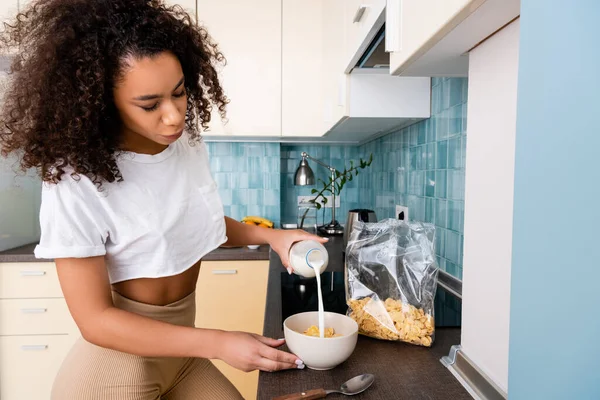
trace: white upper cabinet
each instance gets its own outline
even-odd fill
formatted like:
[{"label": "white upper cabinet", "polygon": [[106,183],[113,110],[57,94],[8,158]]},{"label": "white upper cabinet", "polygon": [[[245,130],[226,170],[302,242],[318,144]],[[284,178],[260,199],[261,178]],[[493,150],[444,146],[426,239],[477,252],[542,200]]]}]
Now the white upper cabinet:
[{"label": "white upper cabinet", "polygon": [[520,12],[520,0],[388,0],[386,20],[386,36],[394,37],[394,44],[390,49],[390,73],[394,75],[411,76],[466,76],[468,72],[468,52],[476,45],[519,16]]},{"label": "white upper cabinet", "polygon": [[323,76],[323,84],[322,89],[323,97],[324,117],[322,123],[322,133],[329,131],[344,115],[346,111],[345,104],[345,91],[347,76],[344,72],[348,58],[348,42],[345,34],[346,22],[346,17],[345,12],[347,0],[329,0],[323,2],[323,13],[324,17],[322,22],[323,30],[323,68],[321,72]]},{"label": "white upper cabinet", "polygon": [[[379,28],[360,24],[370,20],[369,24],[383,24],[374,20],[381,17],[385,3],[373,2],[365,10],[357,25],[352,25],[352,21],[359,6],[366,4],[344,0],[329,0],[324,2],[323,36],[323,86],[322,91],[325,111],[323,123],[324,140],[336,142],[361,143],[373,137],[410,124],[430,116],[430,78],[402,78],[390,76],[387,69],[371,69],[367,71],[355,71],[349,74],[344,72],[350,60],[349,54],[357,49],[358,42],[370,42],[366,36],[377,32]],[[347,31],[353,29],[353,34],[349,36]]]},{"label": "white upper cabinet", "polygon": [[0,0],[0,25],[0,30],[4,30],[3,23],[15,17],[18,11],[18,0]]},{"label": "white upper cabinet", "polygon": [[344,32],[346,39],[346,65],[345,71],[348,72],[354,67],[383,24],[385,15],[386,0],[349,0],[345,2],[344,13]]},{"label": "white upper cabinet", "polygon": [[216,0],[198,0],[197,5],[198,22],[207,28],[210,35],[218,44],[227,61],[226,65],[220,72],[221,83],[230,102],[227,106],[227,121],[222,121],[217,112],[213,112],[209,131],[204,133],[205,136],[219,135],[246,136],[281,136],[281,92],[282,40],[281,19],[282,9],[281,0],[230,0],[226,1]]},{"label": "white upper cabinet", "polygon": [[325,53],[323,42],[326,37],[323,7],[331,1],[313,0],[283,0],[282,23],[282,136],[322,136],[325,132],[323,124],[325,111],[324,104],[323,92],[326,81],[324,71],[328,67],[324,60]]},{"label": "white upper cabinet", "polygon": [[335,142],[362,143],[375,137],[401,128],[430,117],[431,85],[429,77],[396,77],[389,75],[388,70],[379,70],[371,73],[353,73],[344,76],[340,83],[337,99],[341,107],[341,112],[338,112],[329,127],[324,139]]},{"label": "white upper cabinet", "polygon": [[389,16],[389,20],[386,26],[386,30],[393,31],[398,30],[397,34],[399,43],[390,56],[390,69],[394,70],[406,63],[412,57],[418,54],[417,52],[423,50],[426,42],[432,38],[450,21],[464,8],[471,3],[482,2],[481,0],[429,0],[409,1],[393,0],[396,1],[401,1],[401,7],[398,8],[398,16]]},{"label": "white upper cabinet", "polygon": [[176,4],[182,6],[183,9],[188,12],[193,19],[196,19],[196,0],[166,0],[165,3],[169,5],[174,5]]}]

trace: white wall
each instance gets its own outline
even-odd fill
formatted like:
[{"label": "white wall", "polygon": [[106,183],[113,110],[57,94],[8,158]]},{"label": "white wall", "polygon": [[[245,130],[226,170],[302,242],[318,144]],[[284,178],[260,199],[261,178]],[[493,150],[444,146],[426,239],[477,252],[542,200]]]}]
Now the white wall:
[{"label": "white wall", "polygon": [[463,296],[462,313],[463,318],[461,344],[466,355],[503,390],[507,392],[508,380],[508,359],[513,206],[518,64],[519,32],[519,19],[473,50],[469,56],[469,70],[465,196]]}]

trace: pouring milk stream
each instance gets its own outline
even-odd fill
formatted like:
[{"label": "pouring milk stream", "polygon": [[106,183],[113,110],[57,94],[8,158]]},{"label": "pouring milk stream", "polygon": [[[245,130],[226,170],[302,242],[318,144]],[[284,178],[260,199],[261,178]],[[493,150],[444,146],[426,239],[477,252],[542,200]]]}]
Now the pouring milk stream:
[{"label": "pouring milk stream", "polygon": [[325,329],[324,318],[324,310],[322,294],[321,287],[321,277],[320,279],[321,268],[323,265],[323,261],[317,261],[311,264],[311,265],[315,271],[319,271],[316,275],[317,286],[318,294],[318,318],[320,337],[324,338]]},{"label": "pouring milk stream", "polygon": [[321,280],[320,275],[326,268],[328,264],[328,252],[322,244],[313,240],[305,240],[294,244],[290,250],[290,263],[295,273],[308,278],[315,277],[317,282],[318,294],[318,321],[320,338],[324,338],[325,330],[323,301],[321,287]]}]

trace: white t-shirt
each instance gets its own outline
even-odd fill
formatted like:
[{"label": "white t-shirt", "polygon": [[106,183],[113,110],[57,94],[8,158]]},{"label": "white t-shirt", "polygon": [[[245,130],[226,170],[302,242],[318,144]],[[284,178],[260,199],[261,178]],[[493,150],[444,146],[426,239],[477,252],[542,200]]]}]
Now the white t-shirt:
[{"label": "white t-shirt", "polygon": [[123,182],[104,183],[102,192],[84,175],[77,181],[66,172],[58,184],[43,183],[42,202],[40,213],[41,239],[35,250],[35,257],[51,259],[72,257],[79,258],[105,255],[110,282],[114,283],[135,278],[154,278],[175,275],[187,270],[206,254],[227,241],[223,209],[216,185],[210,172],[206,146],[203,142],[190,145],[186,134],[159,154],[149,155],[126,152],[117,158],[117,163],[123,177]]}]

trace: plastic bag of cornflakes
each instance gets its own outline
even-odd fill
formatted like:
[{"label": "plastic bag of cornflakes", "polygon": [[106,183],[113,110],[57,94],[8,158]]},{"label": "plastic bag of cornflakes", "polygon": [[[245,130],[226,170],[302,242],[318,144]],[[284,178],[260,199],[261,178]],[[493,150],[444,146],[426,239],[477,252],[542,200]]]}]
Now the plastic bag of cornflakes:
[{"label": "plastic bag of cornflakes", "polygon": [[353,227],[346,250],[346,267],[348,315],[358,323],[361,334],[379,339],[401,341],[429,347],[433,344],[435,331],[434,314],[434,300],[437,287],[438,269],[435,256],[434,243],[435,228],[433,224],[389,219],[374,223],[357,222]]}]

